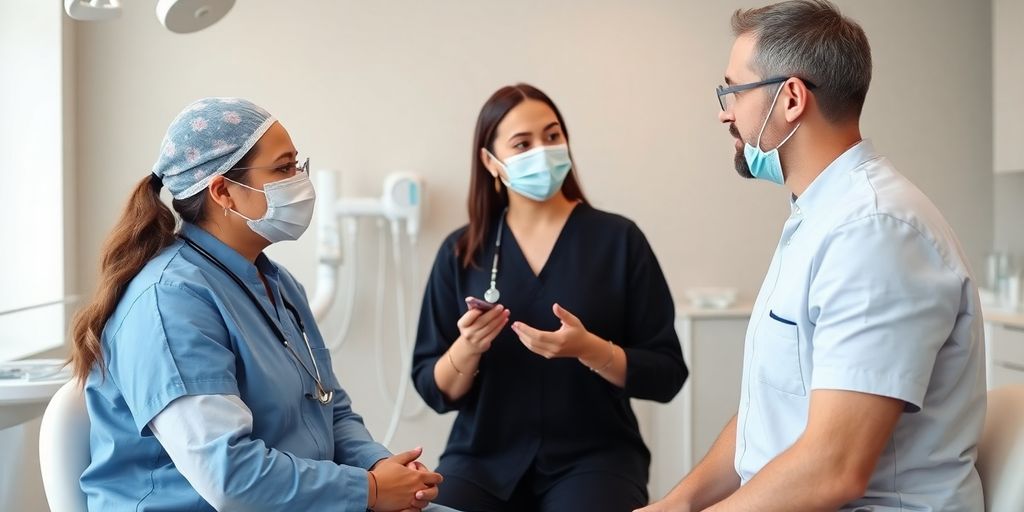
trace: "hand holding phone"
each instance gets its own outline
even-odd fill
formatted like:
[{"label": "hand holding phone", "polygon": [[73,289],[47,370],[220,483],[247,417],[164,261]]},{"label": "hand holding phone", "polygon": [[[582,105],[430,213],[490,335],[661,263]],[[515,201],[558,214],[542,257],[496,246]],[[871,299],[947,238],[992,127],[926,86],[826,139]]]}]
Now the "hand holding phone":
[{"label": "hand holding phone", "polygon": [[465,298],[467,306],[471,309],[477,309],[485,312],[490,310],[494,308],[497,304],[490,303],[475,297],[470,296]]}]

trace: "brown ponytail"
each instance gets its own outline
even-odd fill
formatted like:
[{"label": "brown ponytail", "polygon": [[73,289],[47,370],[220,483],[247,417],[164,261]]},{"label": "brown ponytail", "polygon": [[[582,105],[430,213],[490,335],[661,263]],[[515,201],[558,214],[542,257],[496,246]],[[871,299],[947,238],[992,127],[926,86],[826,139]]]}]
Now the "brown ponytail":
[{"label": "brown ponytail", "polygon": [[83,385],[94,363],[104,369],[100,338],[104,326],[120,300],[128,284],[150,259],[173,242],[175,234],[175,219],[173,213],[160,199],[161,179],[154,175],[149,175],[136,186],[117,224],[105,243],[102,253],[99,284],[97,290],[91,299],[74,317],[71,328],[72,348],[70,359],[75,377]]}]

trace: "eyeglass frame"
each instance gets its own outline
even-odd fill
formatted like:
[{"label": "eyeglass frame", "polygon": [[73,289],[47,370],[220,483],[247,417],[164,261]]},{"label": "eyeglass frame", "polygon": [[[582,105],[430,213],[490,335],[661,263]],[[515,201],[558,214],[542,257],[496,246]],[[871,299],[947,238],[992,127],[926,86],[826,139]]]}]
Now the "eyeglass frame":
[{"label": "eyeglass frame", "polygon": [[287,171],[293,169],[297,172],[303,172],[308,174],[310,158],[307,157],[301,167],[298,164],[298,160],[277,166],[265,166],[243,167],[236,167],[231,169],[232,171],[249,170],[262,170],[266,169],[279,170],[283,170]]},{"label": "eyeglass frame", "polygon": [[802,81],[809,90],[816,88],[816,85],[809,81],[795,76],[788,76],[784,77],[777,77],[750,83],[737,85],[726,87],[722,85],[717,86],[716,91],[718,101],[723,112],[727,111],[723,97],[728,94],[732,94],[766,86],[785,82],[792,78],[796,78]]}]

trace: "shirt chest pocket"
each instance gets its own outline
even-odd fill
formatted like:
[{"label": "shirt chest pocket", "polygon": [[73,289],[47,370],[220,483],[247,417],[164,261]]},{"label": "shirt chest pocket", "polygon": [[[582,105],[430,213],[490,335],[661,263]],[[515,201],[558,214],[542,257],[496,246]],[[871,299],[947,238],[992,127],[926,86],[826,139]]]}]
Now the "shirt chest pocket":
[{"label": "shirt chest pocket", "polygon": [[756,339],[756,367],[759,381],[776,390],[796,396],[805,396],[806,392],[801,363],[798,327],[793,321],[777,315],[772,311],[762,320]]}]

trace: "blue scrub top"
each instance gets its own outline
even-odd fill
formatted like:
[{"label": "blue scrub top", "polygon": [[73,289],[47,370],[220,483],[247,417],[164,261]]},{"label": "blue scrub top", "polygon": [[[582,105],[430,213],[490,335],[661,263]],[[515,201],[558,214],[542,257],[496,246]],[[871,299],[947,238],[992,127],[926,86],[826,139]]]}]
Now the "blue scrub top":
[{"label": "blue scrub top", "polygon": [[[253,413],[253,431],[247,439],[224,439],[223,446],[214,447],[209,461],[225,476],[223,491],[244,510],[365,510],[368,488],[366,469],[391,453],[373,441],[333,373],[330,355],[318,330],[303,289],[293,276],[261,254],[254,264],[199,227],[185,223],[181,231],[238,275],[274,320],[308,367],[313,368],[298,323],[283,303],[286,299],[298,312],[325,386],[335,389],[334,402],[326,407],[303,395],[316,395],[315,383],[273,333],[254,303],[225,272],[180,240],[160,252],[132,279],[101,335],[106,373],[95,367],[87,380],[85,395],[91,422],[91,463],[80,479],[91,510],[115,511],[213,510],[181,475],[146,425],[174,400],[185,395],[236,394]],[[271,303],[259,273],[264,275],[275,300]]]}]

